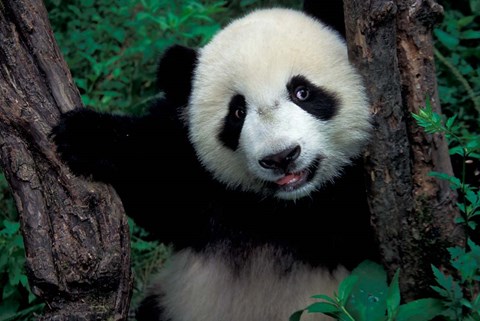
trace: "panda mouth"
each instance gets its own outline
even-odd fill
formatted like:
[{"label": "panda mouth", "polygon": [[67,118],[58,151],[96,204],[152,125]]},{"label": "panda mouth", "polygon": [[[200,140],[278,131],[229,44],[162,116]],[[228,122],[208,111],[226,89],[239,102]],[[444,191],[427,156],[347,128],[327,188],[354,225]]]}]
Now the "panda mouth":
[{"label": "panda mouth", "polygon": [[315,175],[319,166],[321,158],[319,157],[313,161],[311,165],[310,165],[305,169],[298,172],[290,173],[285,174],[283,177],[275,181],[277,191],[292,192],[301,188],[311,181]]}]

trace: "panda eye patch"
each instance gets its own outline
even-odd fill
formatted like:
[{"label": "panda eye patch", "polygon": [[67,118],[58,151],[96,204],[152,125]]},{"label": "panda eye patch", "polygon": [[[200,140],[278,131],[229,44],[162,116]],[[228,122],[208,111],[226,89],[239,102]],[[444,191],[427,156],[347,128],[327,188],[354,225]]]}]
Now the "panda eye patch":
[{"label": "panda eye patch", "polygon": [[237,94],[231,98],[231,100],[229,104],[229,112],[231,119],[231,121],[235,122],[236,121],[243,121],[246,115],[246,104],[245,97],[242,95]]},{"label": "panda eye patch", "polygon": [[291,101],[304,110],[319,119],[325,121],[334,117],[338,110],[340,102],[336,94],[325,88],[317,85],[308,80],[305,76],[297,75],[292,77],[286,86],[287,91]]},{"label": "panda eye patch", "polygon": [[309,99],[310,95],[310,91],[308,87],[304,86],[298,86],[294,91],[294,97],[300,101],[305,101]]},{"label": "panda eye patch", "polygon": [[246,101],[244,96],[240,94],[235,94],[231,99],[228,105],[228,112],[224,119],[222,128],[219,133],[218,138],[224,145],[232,150],[236,150],[238,146],[240,136],[245,118],[247,114],[247,108]]}]

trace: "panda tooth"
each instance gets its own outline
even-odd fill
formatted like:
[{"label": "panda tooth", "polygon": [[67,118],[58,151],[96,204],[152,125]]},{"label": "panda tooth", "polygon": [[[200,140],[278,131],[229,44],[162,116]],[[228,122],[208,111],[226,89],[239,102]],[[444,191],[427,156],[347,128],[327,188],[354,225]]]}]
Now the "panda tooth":
[{"label": "panda tooth", "polygon": [[288,182],[287,184],[289,184],[297,182],[299,179],[299,177],[297,176],[293,176]]},{"label": "panda tooth", "polygon": [[275,182],[279,185],[282,186],[292,184],[300,180],[302,175],[300,174],[302,173],[291,173],[293,174],[288,174],[284,176]]}]

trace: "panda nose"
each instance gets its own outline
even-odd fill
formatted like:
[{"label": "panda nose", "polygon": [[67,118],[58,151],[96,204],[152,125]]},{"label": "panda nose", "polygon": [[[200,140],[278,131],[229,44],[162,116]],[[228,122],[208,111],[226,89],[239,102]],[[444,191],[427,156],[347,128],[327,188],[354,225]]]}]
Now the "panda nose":
[{"label": "panda nose", "polygon": [[278,153],[272,154],[265,157],[260,160],[259,161],[260,166],[266,169],[282,169],[287,174],[289,166],[300,156],[301,151],[301,147],[298,145],[295,146],[284,150]]}]

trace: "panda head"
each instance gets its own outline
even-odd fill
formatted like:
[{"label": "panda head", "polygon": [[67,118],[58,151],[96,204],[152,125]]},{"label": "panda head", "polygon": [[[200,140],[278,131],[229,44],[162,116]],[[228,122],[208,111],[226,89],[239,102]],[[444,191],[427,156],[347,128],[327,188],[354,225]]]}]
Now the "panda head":
[{"label": "panda head", "polygon": [[255,11],[231,23],[217,34],[209,43],[198,52],[197,63],[193,73],[192,91],[185,115],[189,130],[189,137],[202,164],[217,180],[231,188],[257,193],[282,199],[293,200],[307,196],[341,174],[342,168],[350,163],[361,151],[368,139],[371,125],[367,98],[360,77],[348,61],[346,43],[338,34],[327,26],[303,13],[287,9],[265,9]]}]

